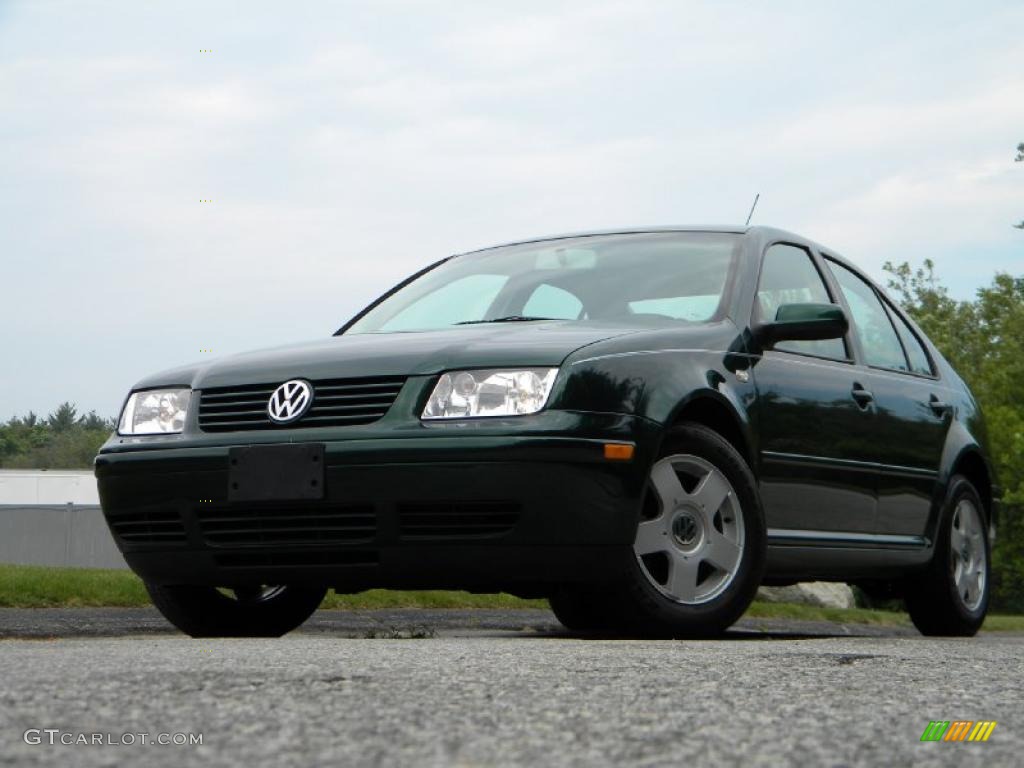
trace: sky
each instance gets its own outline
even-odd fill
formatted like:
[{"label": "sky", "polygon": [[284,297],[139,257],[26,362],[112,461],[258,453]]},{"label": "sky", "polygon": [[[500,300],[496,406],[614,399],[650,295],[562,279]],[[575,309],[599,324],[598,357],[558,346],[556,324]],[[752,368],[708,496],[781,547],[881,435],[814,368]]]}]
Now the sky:
[{"label": "sky", "polygon": [[998,271],[1024,274],[1024,233],[1010,226],[1024,218],[1024,163],[1014,163],[1015,146],[1024,139],[1024,3],[1015,2],[599,2],[223,2],[77,2],[0,0],[0,419],[30,411],[47,414],[65,399],[112,417],[135,380],[164,368],[250,349],[327,336],[369,301],[415,270],[449,254],[534,235],[648,224],[743,223],[756,192],[762,195],[753,222],[792,229],[836,249],[881,280],[884,262],[935,260],[938,273],[957,298],[969,298]]}]

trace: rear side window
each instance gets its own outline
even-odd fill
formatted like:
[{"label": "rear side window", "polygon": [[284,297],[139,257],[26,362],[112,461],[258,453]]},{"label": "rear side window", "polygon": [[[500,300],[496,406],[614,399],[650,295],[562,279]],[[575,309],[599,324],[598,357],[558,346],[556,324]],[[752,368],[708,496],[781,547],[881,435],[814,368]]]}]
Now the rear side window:
[{"label": "rear side window", "polygon": [[888,309],[910,363],[910,369],[915,373],[929,375],[933,375],[934,371],[924,346],[905,320],[887,303],[886,308]]},{"label": "rear side window", "polygon": [[909,367],[899,339],[887,312],[873,287],[860,276],[838,263],[828,259],[828,264],[837,281],[850,308],[852,320],[863,349],[866,363],[871,366],[908,372]]},{"label": "rear side window", "polygon": [[[808,250],[784,243],[769,247],[764,256],[758,292],[756,313],[761,321],[774,321],[779,307],[785,304],[802,303],[834,304]],[[776,344],[774,349],[838,360],[847,359],[845,344],[841,338],[817,341],[787,341]]]}]

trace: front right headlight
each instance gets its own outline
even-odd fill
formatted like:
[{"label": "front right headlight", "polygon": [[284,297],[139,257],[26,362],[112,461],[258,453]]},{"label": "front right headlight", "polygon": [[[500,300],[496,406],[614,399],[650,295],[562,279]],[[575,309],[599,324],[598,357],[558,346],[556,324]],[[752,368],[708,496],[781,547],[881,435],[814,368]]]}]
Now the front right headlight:
[{"label": "front right headlight", "polygon": [[423,420],[513,416],[533,414],[541,410],[546,404],[558,372],[558,368],[530,368],[526,369],[502,369],[455,371],[442,374],[421,415]]},{"label": "front right headlight", "polygon": [[132,393],[124,408],[119,422],[118,431],[120,435],[179,434],[183,429],[192,390],[176,389],[149,390]]}]

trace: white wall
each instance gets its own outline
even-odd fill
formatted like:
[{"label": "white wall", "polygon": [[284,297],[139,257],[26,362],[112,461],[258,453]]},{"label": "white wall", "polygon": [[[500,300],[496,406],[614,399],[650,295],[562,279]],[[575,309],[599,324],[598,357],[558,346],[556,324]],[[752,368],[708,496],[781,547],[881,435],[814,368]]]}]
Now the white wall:
[{"label": "white wall", "polygon": [[0,505],[59,505],[69,503],[84,505],[99,505],[99,501],[96,480],[91,470],[0,470]]}]

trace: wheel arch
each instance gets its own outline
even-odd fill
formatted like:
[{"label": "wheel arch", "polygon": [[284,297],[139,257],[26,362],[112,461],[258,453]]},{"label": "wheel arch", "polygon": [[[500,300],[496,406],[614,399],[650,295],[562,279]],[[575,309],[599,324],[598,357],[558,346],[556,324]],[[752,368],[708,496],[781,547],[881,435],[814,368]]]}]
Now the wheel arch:
[{"label": "wheel arch", "polygon": [[980,495],[985,508],[986,522],[992,524],[993,504],[993,483],[990,470],[978,446],[968,446],[961,451],[953,462],[949,479],[956,475],[962,475],[970,481]]},{"label": "wheel arch", "polygon": [[958,474],[964,476],[974,485],[982,500],[983,513],[992,535],[999,523],[1001,494],[998,477],[988,455],[987,444],[983,432],[979,441],[977,430],[970,429],[969,425],[958,419],[953,422],[947,435],[939,469],[938,481],[935,487],[931,514],[925,532],[927,539],[934,541],[938,524],[953,477]]},{"label": "wheel arch", "polygon": [[694,393],[682,401],[672,413],[666,424],[670,429],[685,422],[700,424],[714,431],[733,446],[744,459],[753,473],[757,477],[756,464],[754,458],[753,444],[749,422],[732,401],[718,391],[706,390]]}]

